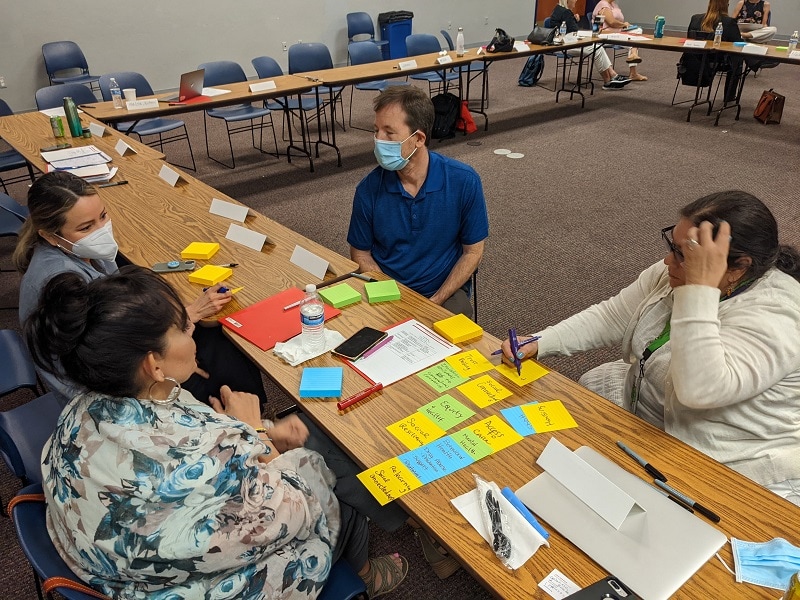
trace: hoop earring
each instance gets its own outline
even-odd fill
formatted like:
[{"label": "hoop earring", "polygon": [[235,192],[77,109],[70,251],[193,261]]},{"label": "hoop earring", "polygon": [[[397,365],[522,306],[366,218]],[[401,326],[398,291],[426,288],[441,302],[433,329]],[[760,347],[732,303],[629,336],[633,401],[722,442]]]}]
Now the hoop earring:
[{"label": "hoop earring", "polygon": [[152,395],[152,388],[160,382],[154,381],[148,389],[148,399],[154,403],[160,405],[165,405],[170,404],[176,400],[182,390],[180,383],[175,378],[169,377],[165,377],[165,380],[172,382],[174,386],[165,399],[155,399]]}]

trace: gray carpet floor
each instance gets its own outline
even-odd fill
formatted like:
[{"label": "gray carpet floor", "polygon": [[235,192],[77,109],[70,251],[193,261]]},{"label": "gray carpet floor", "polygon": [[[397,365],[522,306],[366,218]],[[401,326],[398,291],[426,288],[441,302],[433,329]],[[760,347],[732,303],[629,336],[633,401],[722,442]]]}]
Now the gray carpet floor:
[{"label": "gray carpet floor", "polygon": [[[526,331],[542,328],[610,296],[635,278],[642,269],[665,256],[658,231],[675,222],[678,208],[706,193],[733,188],[748,190],[763,199],[776,214],[784,243],[800,244],[798,229],[797,179],[800,108],[796,99],[800,71],[788,65],[770,69],[747,81],[740,121],[727,110],[716,128],[701,108],[686,123],[686,106],[671,106],[678,54],[643,50],[640,71],[651,79],[646,83],[633,83],[621,91],[603,91],[597,86],[582,110],[579,101],[563,96],[557,104],[552,91],[516,86],[522,60],[501,61],[490,68],[489,132],[483,132],[483,118],[477,115],[478,133],[432,144],[432,149],[472,165],[483,179],[492,229],[479,275],[479,322],[487,331],[501,337],[510,326]],[[236,170],[225,169],[205,157],[201,114],[185,115],[198,163],[198,176],[214,187],[336,251],[348,255],[346,235],[354,186],[373,166],[370,101],[374,93],[357,91],[353,103],[353,124],[370,130],[336,130],[344,164],[337,168],[335,152],[322,146],[313,175],[304,159],[287,161],[259,154],[250,147],[248,135],[235,138]],[[400,551],[410,559],[412,573],[392,598],[487,598],[491,596],[463,571],[442,582],[428,568],[409,528],[390,535],[373,529],[373,553]],[[8,520],[0,518],[0,597],[10,599],[35,598],[28,570]],[[770,87],[788,96],[781,125],[764,126],[751,117],[761,91]],[[574,357],[550,360],[548,365],[573,378],[602,361],[616,358],[614,348]],[[0,272],[0,307],[15,307],[19,276]],[[2,464],[0,468],[0,495],[6,500],[20,487]],[[212,151],[223,153],[228,149],[222,124],[212,123]],[[14,238],[0,239],[0,265],[8,270]],[[184,164],[189,157],[179,143],[167,148],[168,159]],[[0,327],[18,328],[15,310],[0,310]],[[548,57],[543,83],[552,83],[556,60]],[[501,147],[526,155],[516,161],[493,152]],[[267,386],[277,406],[289,402],[275,386]],[[24,202],[25,184],[10,186],[11,195]],[[678,100],[689,98],[693,91],[681,86]],[[26,400],[19,394],[4,406]],[[279,148],[282,126],[276,116]]]}]

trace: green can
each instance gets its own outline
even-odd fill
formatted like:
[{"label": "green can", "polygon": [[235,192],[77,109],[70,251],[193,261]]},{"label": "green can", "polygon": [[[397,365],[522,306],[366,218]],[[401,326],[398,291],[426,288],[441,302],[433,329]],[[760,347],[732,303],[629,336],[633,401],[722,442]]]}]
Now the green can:
[{"label": "green can", "polygon": [[789,584],[783,596],[783,600],[800,600],[800,572],[793,574],[790,579]]},{"label": "green can", "polygon": [[65,135],[64,129],[63,122],[60,116],[50,116],[50,122],[54,137],[57,138],[63,138]]}]

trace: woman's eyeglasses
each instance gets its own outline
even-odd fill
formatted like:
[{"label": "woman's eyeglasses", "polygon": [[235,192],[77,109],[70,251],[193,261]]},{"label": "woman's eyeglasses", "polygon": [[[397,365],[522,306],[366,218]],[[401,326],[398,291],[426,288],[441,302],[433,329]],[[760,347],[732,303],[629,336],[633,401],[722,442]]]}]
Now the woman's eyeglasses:
[{"label": "woman's eyeglasses", "polygon": [[661,231],[661,237],[665,242],[668,248],[668,251],[672,252],[676,260],[681,263],[684,261],[684,255],[680,249],[675,244],[672,238],[672,233],[675,227],[674,225],[669,227],[663,228]]}]

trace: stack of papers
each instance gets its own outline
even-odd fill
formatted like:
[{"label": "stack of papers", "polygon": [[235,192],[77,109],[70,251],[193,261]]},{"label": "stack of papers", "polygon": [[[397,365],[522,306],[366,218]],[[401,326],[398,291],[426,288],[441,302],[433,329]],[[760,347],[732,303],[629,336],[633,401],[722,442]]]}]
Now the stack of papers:
[{"label": "stack of papers", "polygon": [[47,171],[64,170],[83,178],[89,183],[93,183],[109,181],[116,172],[116,168],[109,169],[108,164],[113,159],[93,145],[46,152],[41,152],[41,156],[48,163]]}]

